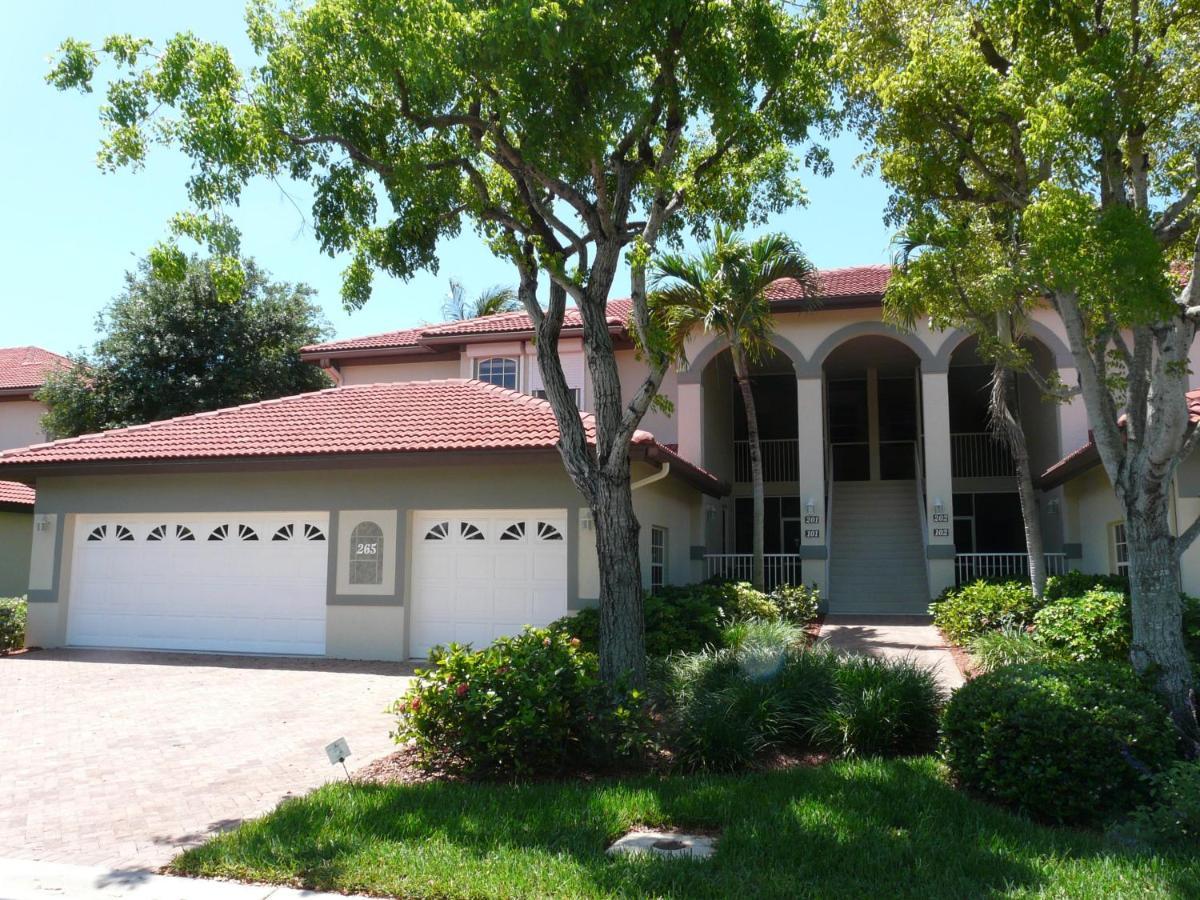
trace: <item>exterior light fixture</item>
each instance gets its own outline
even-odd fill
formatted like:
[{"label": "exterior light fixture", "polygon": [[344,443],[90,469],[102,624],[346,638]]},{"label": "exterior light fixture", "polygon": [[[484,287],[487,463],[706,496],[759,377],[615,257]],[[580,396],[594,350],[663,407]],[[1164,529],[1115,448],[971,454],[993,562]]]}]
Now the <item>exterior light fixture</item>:
[{"label": "exterior light fixture", "polygon": [[942,498],[938,497],[934,501],[934,510],[936,513],[940,513],[944,511],[944,506]]},{"label": "exterior light fixture", "polygon": [[805,506],[806,512],[811,514],[815,512],[815,502],[814,498],[810,496],[807,500]]}]

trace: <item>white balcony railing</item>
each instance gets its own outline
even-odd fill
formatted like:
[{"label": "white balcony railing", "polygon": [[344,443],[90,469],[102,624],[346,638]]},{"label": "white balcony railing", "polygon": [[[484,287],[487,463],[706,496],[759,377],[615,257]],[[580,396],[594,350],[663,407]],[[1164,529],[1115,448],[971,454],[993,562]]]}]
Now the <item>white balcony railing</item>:
[{"label": "white balcony railing", "polygon": [[[794,554],[764,554],[764,587],[769,591],[780,585],[798,585],[803,583],[801,571],[801,556]],[[751,582],[753,573],[753,554],[707,554],[705,558],[706,564],[706,574],[708,578],[718,577],[729,580]]]},{"label": "white balcony railing", "polygon": [[[1029,575],[1028,562],[1028,554],[1020,553],[956,553],[955,562],[956,583],[960,585],[982,578],[1024,577]],[[1046,553],[1045,558],[1047,575],[1058,575],[1065,574],[1067,570],[1066,556],[1062,553]]]},{"label": "white balcony railing", "polygon": [[986,431],[979,433],[951,433],[952,473],[953,477],[978,477],[1011,476],[1015,475],[1015,468],[1011,455],[1004,443]]},{"label": "white balcony railing", "polygon": [[[770,439],[760,441],[763,469],[764,482],[798,482],[799,472],[798,439]],[[752,473],[749,440],[734,441],[735,480],[747,482],[752,480]]]}]

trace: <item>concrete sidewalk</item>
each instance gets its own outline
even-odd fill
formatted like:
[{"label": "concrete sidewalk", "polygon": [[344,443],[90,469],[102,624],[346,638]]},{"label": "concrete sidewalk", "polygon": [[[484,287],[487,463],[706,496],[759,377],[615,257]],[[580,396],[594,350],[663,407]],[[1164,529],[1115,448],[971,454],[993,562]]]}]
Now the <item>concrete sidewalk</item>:
[{"label": "concrete sidewalk", "polygon": [[0,900],[118,900],[268,900],[356,900],[348,895],[304,891],[289,888],[158,875],[144,869],[113,870],[104,868],[0,858]]},{"label": "concrete sidewalk", "polygon": [[942,688],[949,694],[963,684],[964,680],[947,646],[928,616],[855,616],[827,616],[821,628],[820,638],[834,648],[843,652],[894,658],[909,657],[933,670]]}]

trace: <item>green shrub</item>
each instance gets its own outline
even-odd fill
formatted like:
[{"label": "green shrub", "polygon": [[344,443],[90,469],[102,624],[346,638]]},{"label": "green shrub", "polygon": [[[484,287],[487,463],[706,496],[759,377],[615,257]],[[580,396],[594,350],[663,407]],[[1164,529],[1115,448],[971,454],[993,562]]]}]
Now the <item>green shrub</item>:
[{"label": "green shrub", "polygon": [[502,776],[549,773],[607,764],[635,756],[644,748],[646,730],[639,696],[632,692],[625,703],[613,704],[598,679],[596,657],[579,649],[579,641],[560,631],[528,628],[518,636],[500,638],[488,648],[476,651],[456,643],[430,652],[430,668],[419,669],[407,692],[392,707],[397,717],[396,742],[414,741],[420,764],[428,768],[445,768],[479,776]]},{"label": "green shrub", "polygon": [[1034,637],[1037,642],[1065,656],[1078,661],[1105,659],[1120,660],[1128,656],[1131,638],[1131,626],[1129,598],[1122,592],[1097,588],[1088,591],[1081,597],[1067,597],[1052,603],[1037,612],[1034,618]]},{"label": "green shrub", "polygon": [[[802,626],[816,619],[820,598],[816,590],[803,587],[781,587],[769,595],[756,591],[748,583],[708,582],[701,584],[665,587],[644,598],[645,640],[648,657],[663,657],[676,652],[694,653],[708,646],[720,646],[722,627],[745,618],[772,621],[781,619]],[[599,613],[594,607],[557,620],[550,627],[579,638],[584,649],[597,653],[599,640]]]},{"label": "green shrub", "polygon": [[1129,591],[1128,577],[1122,575],[1100,574],[1086,574],[1075,569],[1063,575],[1056,575],[1048,577],[1044,594],[1047,603],[1052,603],[1067,597],[1080,597],[1092,590],[1117,591],[1128,595]]},{"label": "green shrub", "polygon": [[934,623],[951,642],[963,646],[982,634],[1007,626],[1022,628],[1028,626],[1040,606],[1034,599],[1031,587],[1027,582],[978,580],[956,589],[948,589],[930,607]]},{"label": "green shrub", "polygon": [[662,715],[665,745],[671,750],[675,764],[686,770],[704,769],[729,771],[744,768],[766,753],[807,746],[806,722],[831,700],[836,658],[824,649],[805,649],[788,636],[772,644],[770,631],[763,629],[754,640],[742,639],[736,648],[710,648],[695,654],[676,654],[663,661],[657,681],[658,707]]},{"label": "green shrub", "polygon": [[1006,626],[994,631],[986,632],[971,640],[967,647],[973,661],[981,672],[989,672],[1006,666],[1030,663],[1047,663],[1060,661],[1060,655],[1053,649],[1038,641],[1027,629]]},{"label": "green shrub", "polygon": [[820,603],[820,591],[815,587],[780,585],[769,596],[777,608],[782,619],[800,626],[807,625],[818,618]]},{"label": "green shrub", "polygon": [[24,598],[0,598],[0,653],[23,648],[25,643],[27,615],[27,605]]},{"label": "green shrub", "polygon": [[1136,810],[1121,831],[1141,843],[1161,849],[1194,851],[1200,847],[1200,761],[1180,761],[1152,778],[1153,802]]},{"label": "green shrub", "polygon": [[1183,595],[1183,626],[1185,642],[1195,663],[1200,666],[1200,598]]},{"label": "green shrub", "polygon": [[736,651],[756,646],[771,648],[776,647],[788,647],[803,642],[806,637],[805,631],[799,626],[783,620],[746,619],[732,623],[724,628],[721,635],[722,645]]},{"label": "green shrub", "polygon": [[975,678],[959,689],[949,702],[943,722],[945,756],[951,771],[965,788],[1047,822],[1094,824],[1128,810],[1147,797],[1145,773],[1158,771],[1174,759],[1175,733],[1166,712],[1154,696],[1138,682],[1128,666],[1096,663],[1010,666]]},{"label": "green shrub", "polygon": [[815,711],[809,722],[811,738],[817,747],[842,756],[891,756],[927,753],[936,748],[941,697],[933,671],[910,660],[860,656],[843,656],[838,661],[834,675],[834,694],[831,703]]}]

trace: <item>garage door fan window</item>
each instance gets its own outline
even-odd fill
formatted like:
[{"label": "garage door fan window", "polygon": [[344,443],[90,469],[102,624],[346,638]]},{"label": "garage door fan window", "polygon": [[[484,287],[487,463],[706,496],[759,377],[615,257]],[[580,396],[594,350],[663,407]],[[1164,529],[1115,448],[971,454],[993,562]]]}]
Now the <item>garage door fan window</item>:
[{"label": "garage door fan window", "polygon": [[349,582],[353,585],[380,585],[383,581],[383,531],[377,523],[368,521],[359,524],[352,530],[349,561],[350,565]]}]

